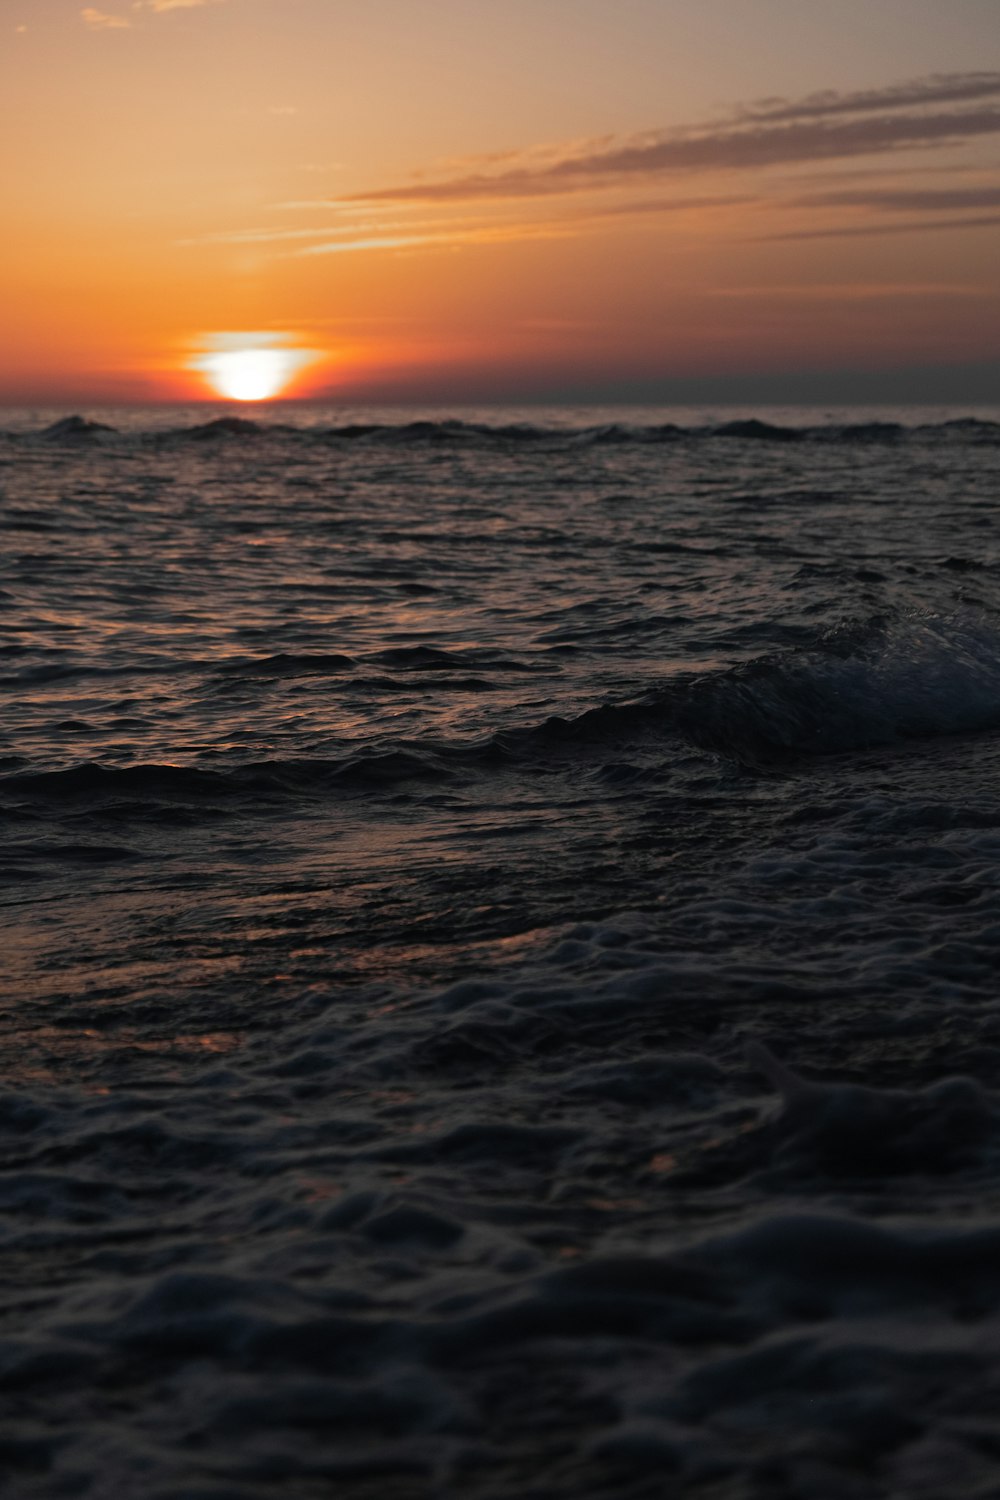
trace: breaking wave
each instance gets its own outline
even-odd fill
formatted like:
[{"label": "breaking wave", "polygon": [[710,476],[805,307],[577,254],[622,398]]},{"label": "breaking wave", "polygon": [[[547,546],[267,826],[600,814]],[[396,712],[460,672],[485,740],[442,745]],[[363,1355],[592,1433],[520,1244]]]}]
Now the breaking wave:
[{"label": "breaking wave", "polygon": [[573,719],[554,717],[531,729],[498,734],[493,743],[509,753],[602,744],[631,737],[677,733],[701,748],[751,766],[797,756],[827,755],[918,739],[1000,729],[1000,625],[983,615],[970,612],[939,616],[910,614],[843,623],[803,648],[772,653],[731,669],[685,678],[635,701],[600,705]]},{"label": "breaking wave", "polygon": [[948,616],[897,616],[846,624],[822,635],[812,648],[767,656],[728,671],[698,679],[685,689],[678,721],[687,735],[700,745],[748,762],[789,754],[829,754],[906,740],[1000,728],[1000,627],[980,614],[955,614]]}]

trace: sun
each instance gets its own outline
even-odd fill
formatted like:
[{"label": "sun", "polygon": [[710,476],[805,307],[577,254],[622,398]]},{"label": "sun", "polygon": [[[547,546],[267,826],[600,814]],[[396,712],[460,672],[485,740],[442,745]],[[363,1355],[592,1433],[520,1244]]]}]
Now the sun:
[{"label": "sun", "polygon": [[287,351],[261,349],[220,353],[206,359],[206,372],[211,383],[222,396],[235,401],[252,402],[266,400],[275,396],[282,390],[289,376]]},{"label": "sun", "polygon": [[201,347],[208,350],[190,362],[218,395],[229,400],[243,402],[258,402],[277,398],[284,392],[303,367],[316,359],[316,352],[291,345],[285,341],[285,337],[268,334],[222,334],[209,336]]}]

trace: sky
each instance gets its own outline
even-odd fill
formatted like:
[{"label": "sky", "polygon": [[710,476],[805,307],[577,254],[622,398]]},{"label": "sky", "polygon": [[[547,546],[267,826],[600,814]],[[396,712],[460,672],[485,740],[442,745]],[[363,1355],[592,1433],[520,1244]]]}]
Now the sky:
[{"label": "sky", "polygon": [[347,402],[879,401],[996,402],[1000,388],[1000,0],[563,0],[100,0],[0,0],[0,184],[6,209],[0,247],[0,403],[66,405],[206,399],[263,393]]}]

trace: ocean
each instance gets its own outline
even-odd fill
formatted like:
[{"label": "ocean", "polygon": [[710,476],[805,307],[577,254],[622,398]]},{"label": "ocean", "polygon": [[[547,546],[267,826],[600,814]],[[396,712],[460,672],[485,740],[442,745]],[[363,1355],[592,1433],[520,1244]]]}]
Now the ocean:
[{"label": "ocean", "polygon": [[277,407],[0,413],[0,793],[4,975],[0,1038],[0,1489],[7,1496],[134,1500],[660,1500],[960,1500],[1000,1496],[1000,410],[362,410]]}]

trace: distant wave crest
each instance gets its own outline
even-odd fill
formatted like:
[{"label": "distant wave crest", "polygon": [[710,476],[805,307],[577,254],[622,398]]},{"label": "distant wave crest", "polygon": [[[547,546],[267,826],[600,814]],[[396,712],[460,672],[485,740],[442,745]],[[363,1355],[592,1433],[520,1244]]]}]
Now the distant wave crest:
[{"label": "distant wave crest", "polygon": [[534,444],[575,447],[719,441],[765,443],[895,443],[1000,444],[1000,423],[975,417],[909,425],[893,421],[785,425],[752,418],[685,426],[668,422],[644,424],[618,422],[578,427],[529,423],[492,423],[457,420],[418,420],[402,423],[348,423],[332,426],[267,423],[231,415],[177,428],[120,429],[74,414],[37,431],[3,433],[7,439],[76,445],[135,437],[145,442],[209,444],[277,439],[295,443],[374,446],[415,445],[519,447]]}]

